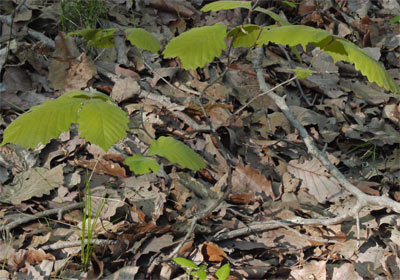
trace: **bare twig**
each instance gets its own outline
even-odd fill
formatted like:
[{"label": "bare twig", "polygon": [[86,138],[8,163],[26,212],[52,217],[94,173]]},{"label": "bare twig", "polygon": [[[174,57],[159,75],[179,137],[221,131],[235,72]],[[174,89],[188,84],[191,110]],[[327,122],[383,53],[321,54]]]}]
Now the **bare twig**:
[{"label": "bare twig", "polygon": [[218,235],[213,237],[212,240],[219,241],[234,238],[240,236],[245,235],[256,232],[264,231],[284,227],[284,225],[289,226],[305,225],[312,226],[327,226],[337,224],[344,221],[349,218],[353,216],[361,210],[362,204],[358,200],[356,205],[346,213],[336,217],[328,219],[324,218],[320,219],[306,219],[299,217],[293,219],[285,220],[275,220],[259,222],[255,222],[250,224],[245,227],[234,230],[228,232],[224,232]]},{"label": "bare twig", "polygon": [[24,217],[14,221],[4,226],[2,230],[5,230],[8,237],[10,231],[18,226],[31,221],[45,217],[58,214],[58,219],[61,219],[64,212],[83,207],[85,203],[81,202],[78,202],[80,203],[75,203],[64,206],[59,208],[46,210],[41,212],[39,212],[33,215],[28,215]]},{"label": "bare twig", "polygon": [[[305,101],[309,106],[313,104],[308,100],[308,99],[304,92],[300,83],[298,79],[296,77],[295,81],[298,88],[301,94],[301,95]],[[284,54],[287,59],[289,63],[290,68],[293,69],[294,69],[294,66],[290,57],[284,48],[280,45],[278,45],[278,46]]]},{"label": "bare twig", "polygon": [[179,242],[178,246],[176,246],[174,250],[166,257],[160,260],[157,261],[160,263],[169,261],[177,255],[179,251],[186,242],[192,235],[196,226],[198,218],[197,217],[193,217],[191,224],[191,225],[183,239]]},{"label": "bare twig", "polygon": [[[76,240],[74,241],[70,241],[58,242],[53,244],[42,246],[41,249],[46,250],[57,250],[66,248],[77,247],[81,247],[82,243],[81,240]],[[104,246],[117,244],[119,240],[99,239],[91,239],[90,241],[90,245]],[[86,245],[88,244],[88,240],[86,239],[85,238],[84,243]]]}]

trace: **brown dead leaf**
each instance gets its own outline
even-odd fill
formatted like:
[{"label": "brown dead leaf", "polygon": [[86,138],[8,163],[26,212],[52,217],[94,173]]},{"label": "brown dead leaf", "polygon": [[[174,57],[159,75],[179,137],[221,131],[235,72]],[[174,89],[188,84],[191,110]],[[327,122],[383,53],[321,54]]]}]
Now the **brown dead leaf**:
[{"label": "brown dead leaf", "polygon": [[95,173],[100,174],[106,174],[114,176],[121,178],[126,178],[126,172],[124,168],[119,165],[119,164],[112,161],[101,159],[97,162],[97,160],[87,160],[77,159],[72,162],[76,165],[93,170],[94,170]]},{"label": "brown dead leaf", "polygon": [[115,74],[123,78],[132,78],[136,80],[136,81],[140,80],[140,75],[134,71],[133,70],[124,68],[117,64],[115,66],[114,72],[115,70]]},{"label": "brown dead leaf", "polygon": [[339,267],[335,267],[333,270],[332,280],[355,279],[353,280],[363,280],[363,279],[355,270],[354,264],[350,263],[345,263]]},{"label": "brown dead leaf", "polygon": [[302,180],[301,188],[306,188],[308,192],[312,195],[321,203],[334,198],[338,194],[342,191],[339,182],[333,177],[329,173],[325,167],[320,163],[318,159],[314,158],[311,160],[306,160],[300,161],[294,160],[290,161],[287,167],[288,171],[296,178],[298,178]]},{"label": "brown dead leaf", "polygon": [[0,196],[1,198],[6,200],[14,204],[18,204],[29,199],[33,197],[42,197],[43,195],[50,194],[51,191],[57,188],[62,185],[64,181],[63,172],[63,168],[66,164],[61,164],[50,170],[49,169],[41,167],[30,168],[30,169],[22,173],[14,178],[15,182],[15,186],[11,188],[4,189]]},{"label": "brown dead leaf", "polygon": [[12,92],[16,93],[18,91],[24,92],[28,91],[32,89],[32,81],[31,79],[25,70],[25,69],[18,67],[7,67],[4,73],[3,78],[3,86],[5,91],[8,92]]},{"label": "brown dead leaf", "polygon": [[272,185],[270,181],[266,179],[264,175],[258,170],[253,168],[250,165],[244,166],[240,164],[235,167],[232,176],[232,194],[249,195],[249,194],[253,196],[253,201],[260,200],[264,201],[269,198],[276,199],[272,189]]},{"label": "brown dead leaf", "polygon": [[39,235],[34,235],[32,238],[32,240],[28,247],[29,248],[35,248],[39,246],[40,245],[44,244],[50,239],[51,233],[52,232],[48,232],[47,234],[43,236]]},{"label": "brown dead leaf", "polygon": [[300,184],[300,179],[298,178],[293,178],[288,172],[284,172],[282,181],[284,188],[285,192],[295,192],[297,188]]},{"label": "brown dead leaf", "polygon": [[202,246],[201,251],[205,260],[211,262],[220,262],[225,259],[227,259],[227,256],[225,252],[219,247],[215,244],[211,242],[204,242]]},{"label": "brown dead leaf", "polygon": [[148,3],[151,7],[158,9],[162,11],[170,12],[178,14],[178,15],[183,17],[190,18],[194,17],[198,12],[192,5],[189,1],[181,0],[171,0],[167,1],[161,0],[149,0]]},{"label": "brown dead leaf", "polygon": [[327,261],[316,261],[314,260],[309,263],[305,264],[302,268],[297,269],[293,269],[290,274],[293,278],[297,280],[310,279],[327,279],[326,266]]},{"label": "brown dead leaf", "polygon": [[69,69],[65,78],[65,82],[64,91],[80,90],[88,86],[88,81],[93,78],[93,76],[97,74],[96,68],[91,58],[87,57],[83,52],[77,59],[77,62],[72,64]]},{"label": "brown dead leaf", "polygon": [[119,103],[135,96],[139,94],[140,90],[140,86],[134,78],[128,78],[130,77],[126,78],[118,78],[115,82],[114,86],[112,90],[111,97],[114,100],[118,103]]},{"label": "brown dead leaf", "polygon": [[383,112],[384,112],[384,116],[389,119],[396,124],[399,124],[400,122],[400,104],[396,105],[395,104],[391,104],[389,105],[385,105]]},{"label": "brown dead leaf", "polygon": [[315,5],[314,0],[303,0],[305,1],[301,1],[301,2],[298,9],[298,15],[302,17],[315,11]]},{"label": "brown dead leaf", "polygon": [[7,260],[7,264],[15,271],[20,269],[24,267],[26,262],[27,264],[34,265],[39,264],[44,260],[48,260],[55,261],[55,257],[49,253],[45,253],[42,249],[32,249],[24,250],[26,249],[22,249],[10,256]]}]

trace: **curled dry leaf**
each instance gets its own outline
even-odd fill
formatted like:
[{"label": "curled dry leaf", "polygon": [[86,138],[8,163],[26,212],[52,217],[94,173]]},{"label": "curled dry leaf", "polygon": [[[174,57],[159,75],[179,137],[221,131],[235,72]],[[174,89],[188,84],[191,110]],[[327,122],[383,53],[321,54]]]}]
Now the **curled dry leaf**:
[{"label": "curled dry leaf", "polygon": [[220,262],[224,259],[227,259],[227,256],[225,252],[219,247],[215,244],[211,242],[205,242],[203,245],[201,250],[203,255],[204,259],[211,262]]}]

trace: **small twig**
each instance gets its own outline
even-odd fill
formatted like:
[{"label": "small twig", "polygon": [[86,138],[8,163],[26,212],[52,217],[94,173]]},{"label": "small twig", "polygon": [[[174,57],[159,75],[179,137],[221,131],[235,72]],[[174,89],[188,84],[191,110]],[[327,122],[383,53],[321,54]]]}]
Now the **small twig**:
[{"label": "small twig", "polygon": [[359,200],[356,205],[348,212],[339,216],[333,218],[325,219],[327,218],[317,219],[306,219],[299,217],[294,218],[289,220],[275,220],[259,222],[255,222],[250,224],[245,227],[234,230],[227,232],[222,233],[212,238],[213,241],[218,241],[235,238],[236,237],[250,234],[255,232],[259,232],[283,227],[283,225],[290,226],[304,225],[313,226],[327,226],[336,224],[340,223],[359,212],[362,206]]},{"label": "small twig", "polygon": [[[284,228],[294,233],[300,237],[301,238],[311,241],[325,243],[331,243],[340,244],[344,244],[344,243],[339,241],[333,240],[329,240],[327,239],[314,237],[303,234],[283,223],[281,223]],[[275,222],[280,223],[279,221],[275,221]]]},{"label": "small twig", "polygon": [[154,138],[147,130],[145,126],[143,117],[144,109],[144,105],[142,104],[140,112],[140,118],[142,127],[141,129],[146,133],[149,138],[153,140]]},{"label": "small twig", "polygon": [[[82,244],[81,240],[77,240],[73,241],[69,241],[59,242],[53,244],[42,246],[41,249],[46,250],[56,250],[74,247],[81,247]],[[119,240],[99,239],[91,239],[90,241],[90,245],[104,246],[117,244]],[[86,239],[85,238],[84,243],[86,245],[88,244],[88,240]]]},{"label": "small twig", "polygon": [[10,223],[3,227],[4,228],[2,229],[6,231],[7,236],[9,235],[10,231],[18,226],[31,221],[45,217],[58,214],[58,219],[61,219],[63,213],[75,209],[80,208],[84,206],[84,202],[78,202],[80,203],[75,203],[58,208],[54,209],[44,210],[46,211],[39,212],[33,215],[28,215],[25,217],[19,219]]},{"label": "small twig", "polygon": [[198,217],[194,216],[192,220],[191,225],[186,234],[184,237],[175,248],[168,256],[157,261],[159,263],[170,261],[172,259],[177,255],[179,251],[186,242],[190,238],[193,233],[197,223]]},{"label": "small twig", "polygon": [[244,105],[233,113],[232,116],[236,115],[238,114],[258,98],[268,94],[278,88],[296,79],[295,75],[294,77],[290,78],[290,79],[283,82],[277,85],[270,89],[268,89],[262,92],[256,96],[252,98]]},{"label": "small twig", "polygon": [[[298,88],[301,94],[301,95],[305,101],[310,107],[313,103],[310,102],[305,94],[299,81],[296,76],[296,78],[295,81]],[[290,57],[284,48],[279,44],[278,45],[278,46],[284,54],[289,63],[290,68],[293,69],[294,69],[294,66]]]}]

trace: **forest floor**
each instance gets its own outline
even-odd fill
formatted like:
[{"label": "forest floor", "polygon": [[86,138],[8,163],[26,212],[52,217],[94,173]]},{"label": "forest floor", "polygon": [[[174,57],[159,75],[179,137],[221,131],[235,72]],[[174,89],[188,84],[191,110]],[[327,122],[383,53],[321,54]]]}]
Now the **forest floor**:
[{"label": "forest floor", "polygon": [[[274,20],[262,13],[240,9],[204,13],[199,11],[208,1],[199,0],[21,1],[2,1],[0,7],[1,36],[0,59],[0,138],[13,120],[32,107],[74,90],[96,90],[109,95],[126,113],[130,120],[128,136],[116,144],[106,153],[80,136],[75,125],[47,144],[29,150],[9,143],[0,147],[0,279],[189,279],[184,268],[173,261],[172,257],[182,257],[195,263],[199,268],[192,268],[198,278],[203,270],[209,279],[225,279],[216,270],[229,263],[231,279],[400,279],[400,108],[400,97],[372,83],[350,64],[342,62],[334,63],[330,56],[311,47],[297,49],[301,63],[290,47],[271,44],[261,49],[262,72],[267,85],[272,88],[292,78],[293,67],[308,67],[316,72],[305,79],[288,82],[273,92],[285,98],[290,110],[310,135],[316,147],[324,153],[350,183],[362,191],[363,195],[354,195],[312,154],[298,131],[268,95],[253,99],[260,94],[260,78],[254,65],[261,51],[257,47],[224,50],[222,56],[198,70],[184,70],[179,59],[163,58],[161,51],[171,39],[193,28],[223,23],[230,29],[248,22],[262,26],[275,24]],[[399,86],[400,82],[400,21],[395,20],[400,13],[400,4],[395,0],[322,1],[302,0],[298,1],[259,1],[260,5],[292,23],[320,28],[353,42],[381,63]],[[171,136],[183,142],[201,156],[208,166],[198,171],[192,171],[161,158],[156,159],[161,167],[156,173],[135,175],[123,161],[128,155],[146,153],[152,140],[161,136]],[[89,47],[79,36],[66,37],[65,33],[86,28],[116,28],[123,30],[131,27],[142,27],[162,42],[160,53],[140,51],[119,34],[115,35],[115,46],[108,48]],[[383,203],[363,203],[369,199]]]}]

